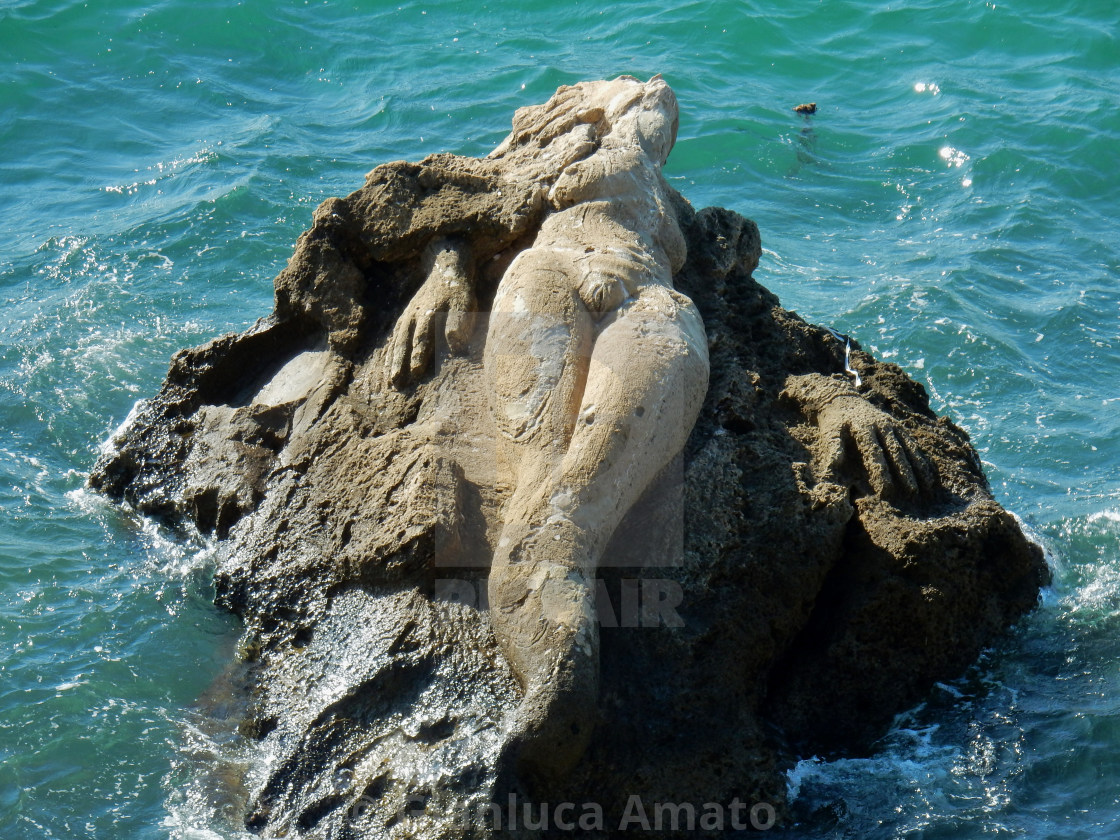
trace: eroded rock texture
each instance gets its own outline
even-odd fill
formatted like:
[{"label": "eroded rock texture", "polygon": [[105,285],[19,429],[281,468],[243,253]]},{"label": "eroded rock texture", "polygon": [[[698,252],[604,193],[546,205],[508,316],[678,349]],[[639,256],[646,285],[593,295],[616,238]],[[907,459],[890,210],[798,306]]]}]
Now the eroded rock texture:
[{"label": "eroded rock texture", "polygon": [[[510,725],[526,691],[496,639],[486,602],[489,568],[511,496],[492,422],[483,361],[490,303],[505,271],[557,209],[548,196],[565,169],[600,151],[604,115],[572,107],[550,122],[540,106],[520,112],[512,135],[486,160],[444,155],[376,167],[357,193],[323,203],[276,283],[276,309],[247,332],[176,354],[161,392],[144,405],[92,472],[91,485],[169,523],[191,524],[222,539],[217,601],[246,622],[238,673],[248,695],[239,744],[223,760],[244,763],[244,790],[233,819],[265,837],[489,837],[498,819],[505,835],[541,836],[525,826],[521,803],[597,803],[602,829],[590,811],[580,835],[614,837],[628,801],[720,804],[730,831],[733,803],[784,803],[784,770],[797,754],[866,749],[899,711],[920,700],[934,681],[954,678],[1002,630],[1032,607],[1047,573],[1040,553],[992,498],[966,433],[930,411],[926,391],[897,368],[853,348],[848,375],[843,343],[788,311],[752,277],[762,251],[755,223],[727,210],[694,208],[672,191],[665,193],[688,250],[672,281],[703,315],[711,384],[686,445],[627,514],[600,558],[596,591],[599,688],[576,767],[556,776],[531,775],[509,757]],[[437,262],[438,242],[453,242],[475,278],[472,295],[450,308],[452,348],[432,345],[430,366],[393,359],[393,330]],[[509,831],[510,795],[518,801],[518,829]]]}]

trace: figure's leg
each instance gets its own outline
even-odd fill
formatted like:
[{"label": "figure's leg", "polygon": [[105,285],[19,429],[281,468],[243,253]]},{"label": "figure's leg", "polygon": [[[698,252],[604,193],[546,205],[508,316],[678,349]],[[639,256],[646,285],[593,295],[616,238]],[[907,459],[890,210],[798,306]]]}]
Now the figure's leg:
[{"label": "figure's leg", "polygon": [[[541,544],[540,495],[558,484],[584,389],[592,346],[593,324],[571,278],[575,276],[562,253],[543,249],[526,251],[509,267],[496,295],[488,330],[484,359],[493,417],[498,431],[499,461],[513,491],[504,511],[504,524],[494,554],[489,579],[490,618],[495,635],[526,694],[514,717],[507,721],[509,750],[506,757],[517,771],[540,769],[534,756],[548,750],[540,748],[555,701],[567,696],[572,705],[585,706],[589,691],[597,693],[597,662],[595,655],[592,590],[582,581],[567,581],[567,569],[577,563],[568,545],[561,552],[562,564],[555,563],[556,547]],[[570,654],[581,632],[586,655],[577,663]],[[542,601],[546,592],[551,603],[560,589],[565,592],[566,609]],[[544,587],[542,578],[561,571],[561,579]],[[578,741],[577,758],[586,736],[568,734],[567,741]],[[549,611],[555,620],[543,619]]]},{"label": "figure's leg", "polygon": [[598,693],[598,637],[593,598],[595,564],[620,521],[655,476],[684,445],[706,391],[708,372],[706,345],[702,325],[691,301],[657,286],[616,315],[595,341],[580,406],[565,452],[544,472],[532,471],[533,481],[521,481],[507,508],[506,524],[489,581],[491,613],[496,632],[526,691],[517,722],[522,742],[520,759],[539,772],[560,775],[571,767],[583,752],[593,723]]},{"label": "figure's leg", "polygon": [[492,618],[496,634],[523,687],[541,676],[544,645],[537,643],[538,622],[522,620],[534,611],[532,594],[540,587],[533,582],[535,572],[548,567],[540,561],[549,551],[535,544],[540,523],[534,517],[538,495],[558,482],[583,393],[592,345],[592,322],[577,293],[561,253],[542,249],[523,252],[506,273],[496,296],[487,335],[484,362],[493,418],[498,431],[499,460],[513,491],[504,511],[504,526],[495,551],[490,578]]},{"label": "figure's leg", "polygon": [[656,285],[642,290],[641,296],[597,337],[587,380],[571,441],[562,463],[559,497],[566,501],[566,515],[586,537],[592,556],[598,560],[621,520],[665,465],[682,450],[694,425],[707,390],[709,367],[706,337],[699,314],[688,297]]}]

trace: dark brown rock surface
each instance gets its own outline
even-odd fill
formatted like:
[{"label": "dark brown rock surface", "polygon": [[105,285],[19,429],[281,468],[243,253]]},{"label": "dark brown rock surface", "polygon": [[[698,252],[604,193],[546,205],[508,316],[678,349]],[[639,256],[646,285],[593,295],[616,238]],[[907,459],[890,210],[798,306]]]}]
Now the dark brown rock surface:
[{"label": "dark brown rock surface", "polygon": [[[689,259],[674,280],[703,313],[710,346],[711,386],[685,453],[618,528],[600,575],[602,693],[590,750],[562,789],[543,790],[499,774],[502,714],[518,703],[519,689],[493,638],[484,603],[488,543],[507,491],[491,483],[493,444],[470,418],[486,414],[479,374],[484,322],[465,356],[440,355],[434,373],[403,392],[384,385],[382,350],[399,313],[420,281],[420,252],[437,236],[467,240],[483,278],[482,310],[504,269],[539,223],[549,175],[533,168],[533,150],[516,146],[483,161],[446,155],[374,168],[358,193],[323,203],[276,283],[276,310],[251,329],[175,355],[166,382],[93,469],[91,485],[172,524],[191,524],[222,539],[217,600],[245,620],[244,660],[250,701],[236,757],[253,765],[242,810],[245,826],[272,837],[486,837],[483,808],[493,795],[529,802],[595,802],[602,806],[604,830],[582,836],[613,836],[631,795],[650,803],[772,803],[782,812],[784,771],[797,754],[866,749],[898,712],[920,700],[934,682],[958,676],[993,638],[1033,606],[1047,572],[1041,554],[991,496],[966,432],[931,412],[923,386],[854,347],[850,363],[863,381],[858,390],[845,373],[844,344],[790,312],[752,278],[761,252],[755,224],[727,210],[676,205]],[[869,458],[867,442],[905,454],[911,473]]]}]

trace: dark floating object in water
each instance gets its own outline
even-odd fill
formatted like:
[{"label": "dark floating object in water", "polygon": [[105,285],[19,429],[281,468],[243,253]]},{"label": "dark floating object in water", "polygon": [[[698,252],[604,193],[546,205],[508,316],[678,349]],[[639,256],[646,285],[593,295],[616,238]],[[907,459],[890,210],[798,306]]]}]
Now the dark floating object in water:
[{"label": "dark floating object in water", "polygon": [[799,114],[810,115],[815,114],[817,109],[816,102],[797,105],[792,109]]}]

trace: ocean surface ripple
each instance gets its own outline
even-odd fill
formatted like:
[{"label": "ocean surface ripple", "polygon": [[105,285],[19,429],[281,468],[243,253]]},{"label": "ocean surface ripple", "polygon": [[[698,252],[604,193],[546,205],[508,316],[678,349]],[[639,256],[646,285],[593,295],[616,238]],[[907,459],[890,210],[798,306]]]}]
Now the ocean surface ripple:
[{"label": "ocean surface ripple", "polygon": [[[872,757],[807,758],[790,773],[797,822],[786,836],[814,838],[1093,838],[1120,834],[1120,373],[1120,251],[1115,200],[1120,190],[1120,15],[1108,0],[780,3],[771,0],[609,4],[314,1],[283,4],[114,0],[8,0],[0,6],[0,233],[0,424],[0,835],[9,838],[218,838],[191,772],[208,748],[196,706],[231,655],[238,627],[210,605],[210,544],[176,538],[82,490],[97,449],[139,400],[155,392],[173,351],[246,326],[271,309],[271,283],[320,200],[355,189],[376,163],[444,151],[483,155],[504,135],[514,108],[544,100],[557,85],[587,78],[664,73],[682,101],[681,134],[666,175],[697,206],[728,205],[759,222],[766,252],[756,277],[807,319],[845,332],[927,385],[935,408],[969,429],[997,495],[1047,547],[1057,574],[1039,609],[959,680],[900,718]],[[819,103],[810,121],[790,110],[806,100]]]}]

